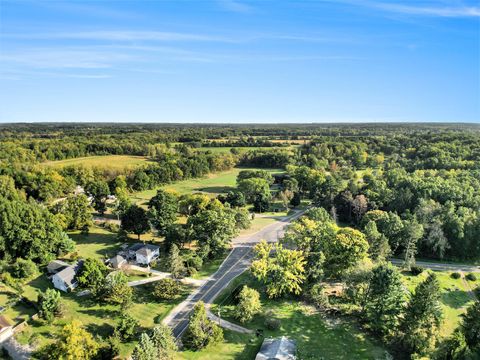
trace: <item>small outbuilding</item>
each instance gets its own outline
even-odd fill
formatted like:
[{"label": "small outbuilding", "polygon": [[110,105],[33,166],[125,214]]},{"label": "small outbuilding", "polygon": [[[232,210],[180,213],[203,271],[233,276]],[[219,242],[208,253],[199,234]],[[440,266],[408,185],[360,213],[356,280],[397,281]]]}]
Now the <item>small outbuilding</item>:
[{"label": "small outbuilding", "polygon": [[62,291],[66,292],[74,290],[78,284],[76,278],[76,276],[80,270],[83,264],[83,261],[79,261],[74,265],[70,265],[66,267],[52,276],[52,280],[54,287]]},{"label": "small outbuilding", "polygon": [[115,269],[119,269],[123,267],[123,266],[127,264],[127,260],[122,256],[120,255],[116,255],[116,256],[110,259],[109,260],[110,265]]},{"label": "small outbuilding", "polygon": [[256,354],[255,360],[296,360],[296,342],[286,337],[283,336],[279,338],[269,338],[265,339],[261,347],[260,351]]}]

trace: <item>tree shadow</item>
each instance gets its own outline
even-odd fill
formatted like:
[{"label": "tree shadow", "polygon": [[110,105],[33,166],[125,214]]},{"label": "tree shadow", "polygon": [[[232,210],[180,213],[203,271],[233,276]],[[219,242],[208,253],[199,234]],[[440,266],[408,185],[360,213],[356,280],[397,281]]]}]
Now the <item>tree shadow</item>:
[{"label": "tree shadow", "polygon": [[92,334],[96,334],[105,337],[109,336],[114,333],[113,332],[114,328],[113,326],[107,323],[97,324],[99,323],[90,323],[85,326],[85,327],[88,332]]},{"label": "tree shadow", "polygon": [[467,291],[462,290],[458,289],[451,290],[446,288],[446,293],[445,291],[442,295],[442,302],[446,305],[448,306],[456,309],[464,307],[466,304],[472,300]]},{"label": "tree shadow", "polygon": [[92,316],[94,316],[100,318],[116,318],[118,315],[118,311],[113,309],[102,308],[98,308],[96,309],[79,309],[78,312]]},{"label": "tree shadow", "polygon": [[233,190],[236,188],[229,186],[212,186],[210,187],[206,187],[196,188],[193,190],[203,192],[219,194],[220,193],[225,193]]}]

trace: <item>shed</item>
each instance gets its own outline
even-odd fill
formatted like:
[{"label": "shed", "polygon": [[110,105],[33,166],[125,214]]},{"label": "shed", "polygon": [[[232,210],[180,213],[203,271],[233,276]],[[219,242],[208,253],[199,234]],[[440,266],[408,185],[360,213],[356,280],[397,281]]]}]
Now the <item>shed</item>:
[{"label": "shed", "polygon": [[286,337],[283,336],[279,338],[269,338],[265,339],[261,347],[260,351],[256,354],[255,360],[296,360],[295,352],[296,354],[296,342]]},{"label": "shed", "polygon": [[120,268],[127,263],[127,261],[124,257],[120,255],[116,255],[116,256],[110,259],[109,258],[109,262],[113,268],[118,269]]}]

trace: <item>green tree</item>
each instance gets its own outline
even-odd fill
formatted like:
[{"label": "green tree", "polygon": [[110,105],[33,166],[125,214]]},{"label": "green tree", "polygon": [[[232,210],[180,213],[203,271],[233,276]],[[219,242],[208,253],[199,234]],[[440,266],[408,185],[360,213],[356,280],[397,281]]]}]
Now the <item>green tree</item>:
[{"label": "green tree", "polygon": [[261,311],[261,307],[260,296],[259,292],[254,289],[244,286],[238,296],[238,303],[235,308],[235,316],[240,322],[244,323],[249,321],[257,314]]},{"label": "green tree", "polygon": [[243,193],[247,202],[252,203],[259,198],[267,199],[269,201],[271,197],[270,186],[266,179],[259,178],[248,178],[238,182],[238,190]]},{"label": "green tree", "polygon": [[399,327],[401,335],[401,345],[409,354],[417,353],[422,356],[434,348],[441,325],[442,315],[440,300],[441,295],[439,282],[434,273],[431,273],[426,279],[417,286],[407,306]]},{"label": "green tree", "polygon": [[154,328],[151,337],[157,350],[158,360],[173,360],[175,353],[178,349],[175,338],[174,337],[171,328],[166,325],[159,325]]},{"label": "green tree", "polygon": [[136,205],[132,205],[122,214],[121,219],[121,226],[123,230],[136,234],[138,236],[138,240],[140,240],[140,236],[150,230],[150,226],[147,215],[146,211],[142,208]]},{"label": "green tree", "polygon": [[124,309],[130,306],[132,302],[133,296],[133,292],[132,288],[128,286],[128,278],[124,273],[120,271],[116,271],[108,274],[105,279],[104,294],[104,300],[110,303],[118,304]]},{"label": "green tree", "polygon": [[150,221],[160,235],[164,236],[168,227],[175,222],[177,218],[178,204],[178,200],[176,195],[170,192],[160,189],[155,196],[151,198],[148,204]]},{"label": "green tree", "polygon": [[65,217],[66,228],[70,230],[80,230],[86,226],[92,226],[92,220],[91,207],[87,197],[83,193],[75,196],[70,196],[62,202],[58,203],[57,207],[55,211],[61,214]]},{"label": "green tree", "polygon": [[480,353],[480,302],[475,302],[475,303],[468,307],[466,312],[463,316],[463,318],[461,326],[461,330],[464,335],[466,343],[472,353],[476,352]]},{"label": "green tree", "polygon": [[197,302],[190,317],[190,318],[188,327],[183,337],[183,343],[188,349],[199,350],[204,348],[211,344],[215,344],[223,341],[223,330],[215,323],[208,319],[205,304],[201,301]]},{"label": "green tree", "polygon": [[[301,284],[306,280],[305,271],[305,266],[306,262],[301,251],[295,250],[284,249],[281,244],[268,244],[265,240],[254,246],[254,251],[256,255],[256,259],[252,262],[251,269],[252,274],[266,285],[266,289],[267,295],[271,298],[279,297],[288,293],[298,294],[302,291]],[[271,256],[272,250],[274,250]]]},{"label": "green tree", "polygon": [[390,255],[391,251],[386,237],[378,231],[376,223],[373,221],[369,221],[366,225],[364,229],[364,233],[369,244],[369,254],[372,259],[376,261],[383,261]]},{"label": "green tree", "polygon": [[153,294],[156,298],[163,300],[172,300],[178,297],[181,291],[181,287],[179,283],[175,280],[170,278],[164,278],[159,281],[154,285]]},{"label": "green tree", "polygon": [[61,305],[61,297],[60,292],[54,289],[48,288],[44,293],[40,292],[38,296],[38,300],[39,316],[49,322],[53,321],[53,318],[58,315]]},{"label": "green tree", "polygon": [[391,265],[382,264],[374,268],[369,284],[364,310],[364,315],[368,322],[371,329],[383,337],[388,339],[391,338],[398,328],[399,320],[402,313],[405,301],[406,294],[399,271]]},{"label": "green tree", "polygon": [[76,278],[80,287],[86,289],[90,290],[93,296],[100,296],[104,288],[105,282],[105,278],[108,272],[108,269],[105,264],[101,261],[97,259],[91,258],[87,258],[84,262],[82,267],[79,273]]},{"label": "green tree", "polygon": [[154,343],[147,333],[142,333],[140,337],[140,342],[136,345],[132,354],[132,360],[158,360],[158,352],[156,347]]},{"label": "green tree", "polygon": [[94,358],[99,349],[99,345],[94,339],[91,334],[84,329],[81,322],[77,320],[73,320],[72,322],[64,326],[57,341],[53,346],[49,355],[49,359],[70,360],[79,360],[77,359],[88,360]]},{"label": "green tree", "polygon": [[118,324],[115,329],[115,331],[118,335],[123,341],[129,341],[133,339],[139,326],[139,322],[137,320],[127,313],[122,313],[120,320]]},{"label": "green tree", "polygon": [[28,259],[17,258],[15,262],[11,265],[10,272],[15,278],[26,280],[31,278],[38,273],[38,269],[36,264],[32,260]]},{"label": "green tree", "polygon": [[185,275],[185,271],[186,271],[183,259],[180,254],[179,247],[175,244],[173,244],[170,249],[169,253],[168,254],[167,264],[168,270],[171,274],[174,279],[178,279],[183,277]]},{"label": "green tree", "polygon": [[107,196],[111,193],[109,188],[108,183],[102,180],[95,180],[88,183],[85,187],[85,191],[93,197],[93,206],[96,211],[103,215],[106,210],[106,202]]}]

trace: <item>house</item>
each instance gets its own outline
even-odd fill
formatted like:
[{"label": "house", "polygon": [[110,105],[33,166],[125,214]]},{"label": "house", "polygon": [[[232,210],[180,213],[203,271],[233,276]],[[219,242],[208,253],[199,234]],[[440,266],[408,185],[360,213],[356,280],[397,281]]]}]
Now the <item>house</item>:
[{"label": "house", "polygon": [[9,338],[13,335],[13,327],[11,323],[7,317],[2,315],[1,317],[0,315],[0,343],[1,343]]},{"label": "house", "polygon": [[147,244],[144,246],[136,251],[136,261],[138,264],[142,264],[147,265],[149,264],[159,256],[159,247],[153,245]]},{"label": "house", "polygon": [[83,264],[83,261],[79,261],[76,265],[70,265],[66,267],[52,276],[52,280],[54,287],[65,292],[71,291],[75,289],[78,284],[75,278],[81,268]]},{"label": "house", "polygon": [[292,340],[283,336],[279,338],[269,338],[265,339],[261,347],[260,351],[256,354],[255,360],[296,360],[295,352],[296,354],[296,343]]},{"label": "house", "polygon": [[48,274],[54,274],[71,265],[61,260],[52,260],[47,266],[47,270]]},{"label": "house", "polygon": [[147,265],[158,257],[160,248],[154,245],[148,244],[137,243],[128,248],[127,253],[128,260],[129,259],[135,260],[138,264],[142,264]]},{"label": "house", "polygon": [[116,256],[110,259],[109,260],[110,265],[115,269],[118,269],[127,264],[127,260],[124,257],[120,255],[116,255]]}]

